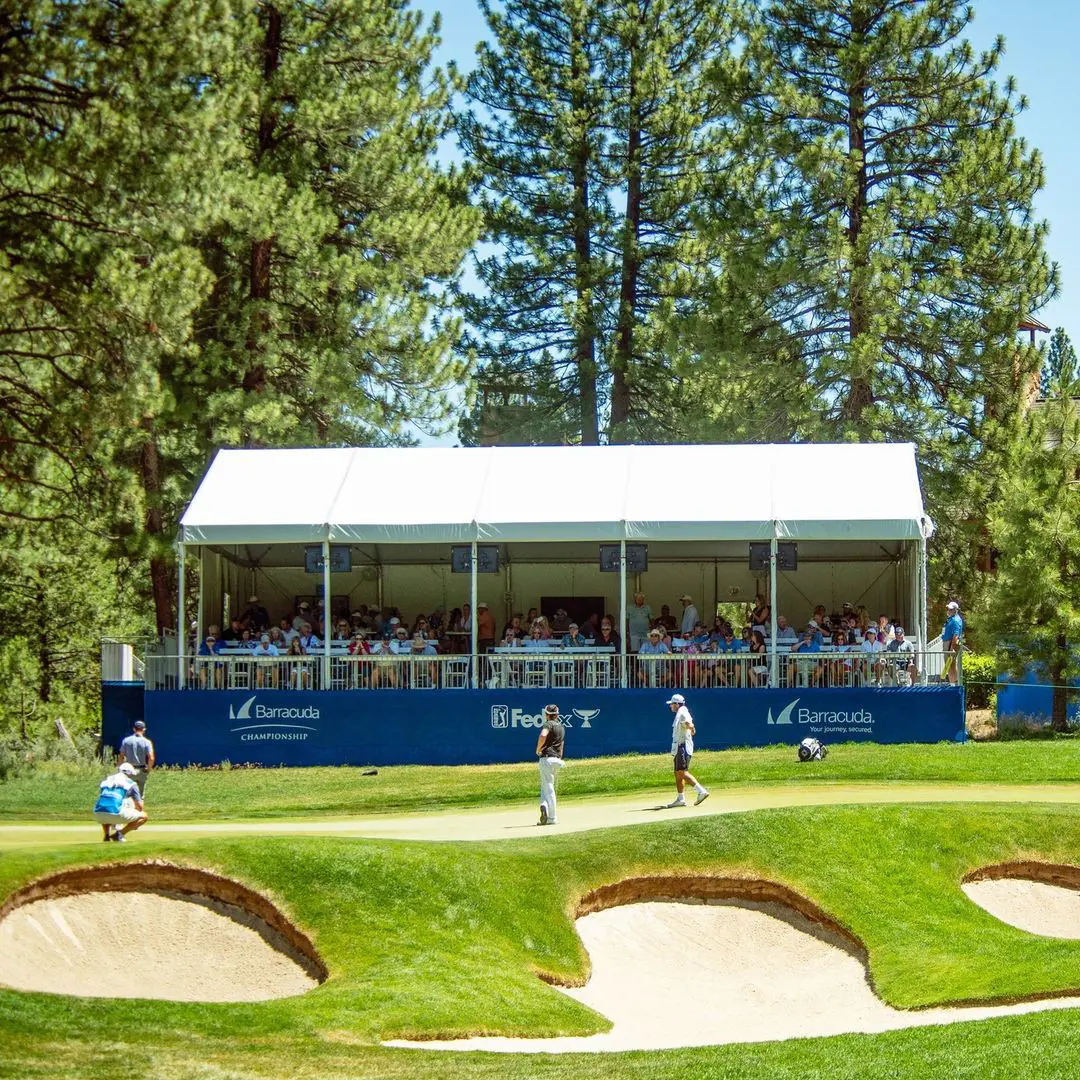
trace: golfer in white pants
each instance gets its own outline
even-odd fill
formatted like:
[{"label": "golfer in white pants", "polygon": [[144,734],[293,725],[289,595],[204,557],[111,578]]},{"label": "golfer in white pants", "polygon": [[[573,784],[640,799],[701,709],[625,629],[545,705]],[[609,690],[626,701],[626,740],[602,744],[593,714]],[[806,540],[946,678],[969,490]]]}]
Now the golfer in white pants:
[{"label": "golfer in white pants", "polygon": [[552,825],[557,823],[556,796],[555,784],[558,771],[562,768],[565,736],[565,729],[559,718],[559,709],[557,705],[546,705],[544,711],[543,725],[538,738],[536,752],[538,757],[540,777],[540,825]]}]

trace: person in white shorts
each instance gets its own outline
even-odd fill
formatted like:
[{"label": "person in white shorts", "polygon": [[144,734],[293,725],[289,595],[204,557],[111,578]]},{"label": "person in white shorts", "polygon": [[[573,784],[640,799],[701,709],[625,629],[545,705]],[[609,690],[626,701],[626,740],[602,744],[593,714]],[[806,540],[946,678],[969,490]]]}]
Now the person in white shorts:
[{"label": "person in white shorts", "polygon": [[710,794],[689,771],[690,761],[694,750],[693,737],[696,731],[693,719],[687,707],[683,695],[676,693],[666,702],[675,716],[673,724],[671,752],[673,756],[677,798],[672,802],[667,804],[667,808],[686,806],[684,791],[685,784],[689,782],[695,788],[697,795],[694,806],[701,804]]},{"label": "person in white shorts", "polygon": [[127,833],[138,828],[148,820],[139,788],[135,780],[136,768],[127,761],[119,765],[117,771],[104,779],[99,786],[98,797],[93,810],[94,817],[102,824],[104,841],[124,841]]},{"label": "person in white shorts", "polygon": [[565,729],[559,718],[559,709],[557,705],[546,705],[544,711],[543,724],[538,739],[536,749],[540,775],[540,825],[556,825],[557,819],[555,781],[558,771],[562,769],[565,737]]}]

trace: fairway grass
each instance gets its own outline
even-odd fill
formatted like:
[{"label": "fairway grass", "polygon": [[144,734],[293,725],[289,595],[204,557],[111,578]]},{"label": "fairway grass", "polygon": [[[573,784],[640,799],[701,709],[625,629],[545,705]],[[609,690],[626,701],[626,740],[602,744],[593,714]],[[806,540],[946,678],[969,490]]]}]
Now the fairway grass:
[{"label": "fairway grass", "polygon": [[536,977],[580,983],[589,967],[570,917],[580,896],[601,885],[651,873],[739,875],[779,881],[810,900],[866,944],[872,983],[884,1001],[901,1009],[973,1000],[1012,1000],[1080,989],[1080,942],[1035,937],[999,922],[963,896],[960,881],[979,866],[1019,860],[1080,863],[1080,816],[1072,806],[959,805],[822,807],[762,811],[563,836],[540,830],[527,840],[442,844],[319,837],[225,837],[116,847],[93,844],[8,850],[0,858],[0,895],[61,867],[152,857],[223,873],[273,898],[313,940],[331,975],[324,985],[304,996],[253,1005],[204,1005],[76,998],[0,991],[0,1077],[91,1077],[275,1077],[594,1077],[598,1067],[613,1080],[634,1077],[1063,1077],[1075,1075],[1080,1019],[1070,1011],[864,1036],[651,1053],[510,1057],[384,1049],[380,1039],[491,1034],[534,1036],[587,1034],[606,1029],[606,1021]]},{"label": "fairway grass", "polygon": [[[365,776],[360,768],[160,769],[151,774],[147,793],[154,823],[211,821],[220,819],[265,820],[432,812],[444,809],[516,804],[536,799],[537,777],[532,745],[522,745],[523,764],[449,767],[416,766],[380,768],[377,775]],[[1046,742],[968,743],[885,745],[858,743],[834,746],[824,762],[799,763],[793,746],[699,752],[694,759],[695,774],[710,788],[864,783],[1049,784],[1080,782],[1080,739]],[[104,768],[46,763],[34,774],[0,782],[0,822],[85,820]],[[566,799],[660,789],[671,784],[671,758],[666,754],[579,760],[571,755],[560,777],[560,792]]]}]

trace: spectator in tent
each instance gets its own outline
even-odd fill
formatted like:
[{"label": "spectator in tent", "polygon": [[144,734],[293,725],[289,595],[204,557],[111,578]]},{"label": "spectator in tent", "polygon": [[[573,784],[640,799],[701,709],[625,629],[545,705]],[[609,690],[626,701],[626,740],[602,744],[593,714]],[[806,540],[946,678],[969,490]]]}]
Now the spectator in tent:
[{"label": "spectator in tent", "polygon": [[281,634],[286,650],[293,639],[299,636],[299,630],[292,625],[292,621],[287,615],[280,620],[278,628]]},{"label": "spectator in tent", "polygon": [[522,644],[522,639],[517,636],[511,624],[508,624],[504,629],[503,637],[500,643],[500,647],[506,648],[511,647],[520,647]]},{"label": "spectator in tent", "polygon": [[248,605],[242,617],[249,629],[260,634],[268,629],[270,625],[270,618],[266,608],[261,605],[257,594],[252,594],[249,598]]},{"label": "spectator in tent", "polygon": [[645,601],[645,594],[641,592],[636,592],[633,598],[633,602],[627,614],[627,626],[630,651],[637,652],[647,637],[652,618],[652,609]]},{"label": "spectator in tent", "polygon": [[477,645],[479,652],[483,653],[495,646],[496,632],[496,625],[494,617],[491,613],[486,602],[480,600],[477,605]]},{"label": "spectator in tent", "polygon": [[[462,608],[461,629],[464,634],[471,635],[473,624],[473,620],[471,607],[469,603],[463,603]],[[471,651],[468,647],[465,651]]]},{"label": "spectator in tent", "polygon": [[799,678],[806,685],[816,686],[820,683],[823,673],[820,664],[804,659],[807,654],[820,653],[823,646],[823,637],[819,626],[813,618],[808,624],[801,637],[791,648],[792,654],[799,654],[797,660],[788,663],[788,686],[795,687]]},{"label": "spectator in tent", "polygon": [[681,633],[684,638],[693,631],[694,626],[698,623],[699,619],[698,611],[689,594],[684,593],[680,598],[683,608],[680,624]]},{"label": "spectator in tent", "polygon": [[509,637],[519,641],[525,636],[525,630],[522,624],[522,616],[519,612],[512,616],[510,621],[505,625],[503,633],[504,643]]},{"label": "spectator in tent", "polygon": [[749,651],[754,656],[750,662],[749,678],[753,687],[769,686],[770,673],[768,651],[764,635],[761,631],[753,630],[750,637]]},{"label": "spectator in tent", "polygon": [[663,641],[664,629],[654,626],[648,633],[646,641],[641,644],[637,655],[642,658],[637,661],[637,680],[640,686],[653,687],[664,684],[665,662],[651,658],[671,654],[671,646]]},{"label": "spectator in tent", "polygon": [[392,647],[394,638],[391,636],[377,638],[369,644],[369,651],[373,658],[370,674],[370,685],[374,690],[381,686],[396,687],[398,683],[395,651]]},{"label": "spectator in tent", "polygon": [[613,646],[617,654],[620,650],[620,636],[614,631],[613,620],[606,615],[601,621],[599,632],[593,640],[593,645],[598,647],[603,646]]},{"label": "spectator in tent", "polygon": [[525,625],[530,628],[538,616],[538,609],[532,606],[529,610],[525,620]]},{"label": "spectator in tent", "polygon": [[[272,641],[269,633],[263,633],[258,643],[253,650],[253,657],[257,660],[269,659],[279,656],[279,650]],[[259,688],[276,686],[277,669],[275,665],[265,664],[257,664],[256,669],[256,686]]]},{"label": "spectator in tent", "polygon": [[230,643],[240,642],[243,631],[243,625],[240,618],[235,617],[230,620],[230,626],[221,636],[222,641]]},{"label": "spectator in tent", "polygon": [[539,626],[542,638],[546,641],[552,638],[552,632],[546,616],[540,614],[534,621],[533,626]]},{"label": "spectator in tent", "polygon": [[[717,684],[724,686],[742,686],[744,668],[742,663],[731,659],[718,663],[715,673]],[[730,624],[725,624],[720,640],[710,643],[715,651],[726,657],[732,657],[744,650],[744,643],[739,639],[735,637]]]},{"label": "spectator in tent", "polygon": [[858,628],[861,635],[865,637],[866,630],[870,627],[871,623],[867,608],[861,604],[856,610]]},{"label": "spectator in tent", "polygon": [[250,630],[245,627],[241,632],[240,639],[232,644],[238,647],[245,648],[250,650],[254,648],[257,643],[254,639]]},{"label": "spectator in tent", "polygon": [[351,640],[352,634],[352,629],[348,620],[341,618],[336,623],[331,641],[342,643],[347,643]]},{"label": "spectator in tent", "polygon": [[765,597],[758,593],[755,598],[755,602],[749,617],[752,625],[765,625],[771,620],[771,608]]},{"label": "spectator in tent", "polygon": [[669,634],[673,634],[678,626],[676,619],[671,613],[669,606],[665,604],[661,606],[660,614],[657,620],[667,632]]},{"label": "spectator in tent", "polygon": [[887,614],[881,614],[878,616],[877,629],[877,638],[884,648],[893,640],[894,634],[894,628]]},{"label": "spectator in tent", "polygon": [[853,662],[850,656],[845,657],[840,655],[849,651],[854,642],[849,643],[848,632],[843,626],[838,626],[833,630],[831,642],[834,650],[834,656],[827,662],[828,682],[829,686],[836,687],[842,687],[852,685],[851,675],[853,666]]},{"label": "spectator in tent", "polygon": [[301,638],[299,634],[290,641],[286,656],[289,662],[287,675],[290,687],[295,690],[312,688],[312,672],[308,664],[301,662],[305,656],[305,651],[301,643]]},{"label": "spectator in tent", "polygon": [[600,619],[598,612],[592,612],[580,625],[580,629],[583,636],[589,639],[594,639],[599,631]]},{"label": "spectator in tent", "polygon": [[427,617],[423,615],[418,615],[413,627],[413,634],[420,633],[425,640],[433,640],[437,635],[433,630]]},{"label": "spectator in tent", "polygon": [[305,654],[309,654],[316,649],[320,647],[322,643],[313,631],[311,622],[303,622],[299,637],[299,641],[302,649]]},{"label": "spectator in tent", "polygon": [[823,633],[831,633],[832,628],[825,605],[820,604],[815,607],[812,617]]},{"label": "spectator in tent", "polygon": [[861,673],[864,682],[880,681],[881,673],[881,663],[877,655],[883,651],[884,646],[877,638],[877,631],[875,626],[870,626],[866,629],[860,648],[863,659]]},{"label": "spectator in tent", "polygon": [[283,653],[288,647],[288,641],[280,627],[275,626],[270,628],[269,633],[270,641],[275,647],[279,653]]},{"label": "spectator in tent", "polygon": [[562,640],[563,646],[567,648],[582,648],[590,646],[592,643],[581,634],[579,626],[576,622],[571,622],[565,635]]},{"label": "spectator in tent", "polygon": [[299,633],[302,629],[304,623],[310,621],[310,614],[311,610],[310,605],[307,601],[301,601],[292,620],[292,627]]},{"label": "spectator in tent", "polygon": [[567,632],[569,628],[570,622],[569,616],[566,609],[560,607],[555,612],[552,618],[551,625],[552,632],[554,636],[561,636]]},{"label": "spectator in tent", "polygon": [[778,644],[790,644],[798,641],[798,635],[794,629],[788,623],[785,616],[777,615],[777,635],[776,639]]},{"label": "spectator in tent", "polygon": [[887,643],[885,648],[886,658],[885,674],[892,681],[903,684],[903,675],[907,677],[907,685],[912,686],[916,684],[918,673],[914,645],[906,639],[903,627],[895,625],[893,639]]}]

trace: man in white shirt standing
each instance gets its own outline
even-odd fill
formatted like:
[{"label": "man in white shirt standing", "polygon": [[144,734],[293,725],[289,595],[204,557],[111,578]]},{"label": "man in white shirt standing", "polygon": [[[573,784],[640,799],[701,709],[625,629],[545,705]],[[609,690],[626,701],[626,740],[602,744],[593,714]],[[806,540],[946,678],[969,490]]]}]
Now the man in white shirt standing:
[{"label": "man in white shirt standing", "polygon": [[694,750],[693,737],[696,731],[693,719],[687,707],[683,695],[675,693],[667,702],[674,715],[671,750],[673,756],[677,797],[666,808],[683,807],[687,805],[684,793],[685,783],[690,782],[697,792],[695,807],[703,802],[710,794],[693,776],[689,771],[690,762]]},{"label": "man in white shirt standing", "polygon": [[683,612],[681,622],[681,635],[685,638],[692,634],[695,626],[699,620],[698,610],[692,601],[692,597],[688,594],[683,594],[680,598],[683,605]]}]

